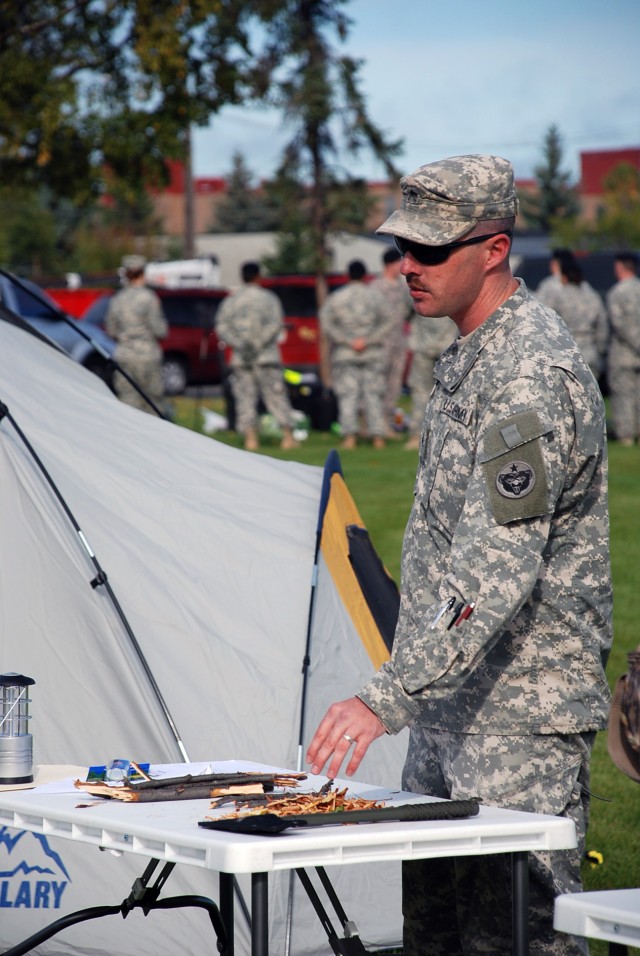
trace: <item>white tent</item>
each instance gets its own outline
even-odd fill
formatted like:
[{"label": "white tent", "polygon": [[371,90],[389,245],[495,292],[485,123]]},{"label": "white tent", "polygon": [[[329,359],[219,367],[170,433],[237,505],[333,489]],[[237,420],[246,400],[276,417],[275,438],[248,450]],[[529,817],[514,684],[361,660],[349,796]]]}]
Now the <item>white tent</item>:
[{"label": "white tent", "polygon": [[[96,377],[23,330],[0,322],[0,509],[0,673],[16,672],[32,676],[32,727],[35,764],[101,764],[117,756],[158,763],[180,762],[184,756],[106,587],[96,580],[96,565],[103,570],[160,691],[188,758],[193,761],[242,759],[294,769],[297,764],[301,687],[322,474],[322,469],[241,452],[120,403]],[[148,861],[128,854],[120,858],[56,838],[45,840],[0,826],[0,946],[11,946],[63,914],[84,907],[121,902]],[[313,620],[306,723],[307,740],[330,702],[352,695],[374,669],[343,598],[321,554]],[[196,954],[216,951],[207,917],[178,910],[83,923],[41,945],[40,953],[141,956],[180,952]],[[366,946],[389,945],[400,938],[400,866],[341,867],[330,874],[349,917],[356,922]],[[358,774],[360,780],[397,789],[406,740],[386,737],[373,746]],[[328,952],[326,935],[298,885],[290,953],[294,956]],[[198,893],[217,898],[215,875],[189,867],[176,867],[163,894]],[[271,953],[282,953],[289,882],[284,874],[270,884]],[[64,503],[43,476],[20,431],[47,470]],[[238,956],[247,951],[247,931],[235,939]]]}]

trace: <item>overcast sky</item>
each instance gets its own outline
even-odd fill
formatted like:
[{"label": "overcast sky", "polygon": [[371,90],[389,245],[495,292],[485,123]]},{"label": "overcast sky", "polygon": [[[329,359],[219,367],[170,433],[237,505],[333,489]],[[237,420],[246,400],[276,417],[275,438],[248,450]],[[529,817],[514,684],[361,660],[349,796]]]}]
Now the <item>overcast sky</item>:
[{"label": "overcast sky", "polygon": [[[494,152],[512,160],[517,178],[530,177],[541,158],[543,138],[550,125],[557,124],[563,141],[564,167],[575,179],[579,178],[579,151],[640,145],[640,0],[403,0],[352,0],[343,8],[353,21],[348,40],[341,48],[332,38],[332,46],[362,60],[361,85],[371,118],[391,138],[404,138],[404,154],[395,162],[404,173],[440,157],[472,152]],[[287,138],[280,115],[263,110],[227,109],[213,120],[209,128],[194,132],[194,171],[196,176],[228,176],[234,152],[242,153],[251,172],[258,178],[272,176]],[[358,175],[371,179],[384,178],[384,169],[363,153],[353,164]]]}]

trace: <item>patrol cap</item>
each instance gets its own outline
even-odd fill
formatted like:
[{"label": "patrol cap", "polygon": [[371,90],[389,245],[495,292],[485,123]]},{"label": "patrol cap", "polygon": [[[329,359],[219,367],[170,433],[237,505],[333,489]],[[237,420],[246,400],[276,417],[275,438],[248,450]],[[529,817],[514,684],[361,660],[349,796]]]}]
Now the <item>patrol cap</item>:
[{"label": "patrol cap", "polygon": [[139,272],[145,269],[147,261],[144,256],[135,254],[127,255],[122,258],[122,267],[129,272]]},{"label": "patrol cap", "polygon": [[401,179],[402,204],[376,231],[381,234],[388,234],[426,245],[445,245],[460,239],[482,221],[515,217],[518,206],[512,164],[507,160],[493,155],[464,155],[446,159],[422,166]]}]

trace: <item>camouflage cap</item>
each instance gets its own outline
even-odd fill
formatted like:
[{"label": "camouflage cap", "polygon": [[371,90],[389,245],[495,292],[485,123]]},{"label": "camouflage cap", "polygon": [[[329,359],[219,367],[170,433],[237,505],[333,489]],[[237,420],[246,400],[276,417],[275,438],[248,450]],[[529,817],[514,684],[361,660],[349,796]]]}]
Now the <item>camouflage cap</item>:
[{"label": "camouflage cap", "polygon": [[423,166],[401,179],[402,205],[377,229],[377,233],[394,235],[426,245],[444,245],[460,239],[481,221],[515,217],[518,206],[511,163],[501,157],[488,155],[465,155],[446,159]]},{"label": "camouflage cap", "polygon": [[122,258],[122,267],[126,270],[132,272],[140,272],[145,268],[147,261],[143,255],[132,254],[131,255],[127,255]]}]

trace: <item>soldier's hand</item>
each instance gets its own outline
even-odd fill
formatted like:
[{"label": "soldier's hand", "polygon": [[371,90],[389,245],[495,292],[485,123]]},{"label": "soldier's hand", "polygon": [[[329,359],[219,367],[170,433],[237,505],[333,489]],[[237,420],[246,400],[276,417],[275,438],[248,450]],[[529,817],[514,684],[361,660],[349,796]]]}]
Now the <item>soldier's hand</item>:
[{"label": "soldier's hand", "polygon": [[348,777],[355,773],[372,741],[386,733],[386,729],[378,716],[358,698],[355,697],[332,705],[319,725],[308,749],[306,757],[308,763],[312,764],[311,773],[318,774],[330,759],[327,775],[331,778],[337,777],[342,763],[352,746],[354,748],[346,770]]},{"label": "soldier's hand", "polygon": [[257,351],[253,343],[246,342],[242,344],[239,349],[241,360],[247,365],[252,363],[256,357]]}]

